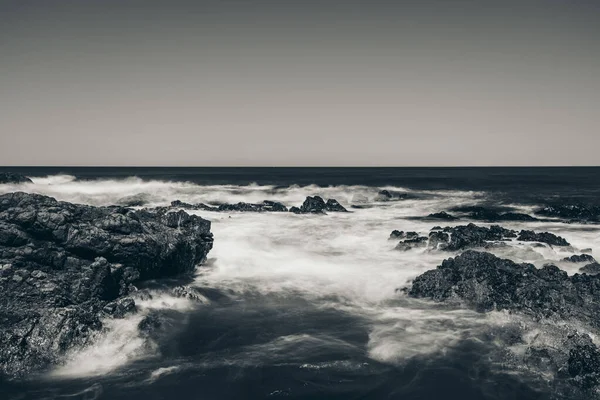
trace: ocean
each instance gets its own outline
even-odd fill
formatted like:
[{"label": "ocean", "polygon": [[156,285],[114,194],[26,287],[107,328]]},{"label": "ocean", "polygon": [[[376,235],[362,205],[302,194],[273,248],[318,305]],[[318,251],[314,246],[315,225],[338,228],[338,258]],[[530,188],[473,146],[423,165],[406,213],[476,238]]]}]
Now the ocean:
[{"label": "ocean", "polygon": [[[0,186],[0,193],[23,191],[47,195],[63,201],[101,206],[119,204],[136,195],[147,207],[167,206],[173,201],[214,204],[271,200],[298,207],[308,195],[336,199],[351,212],[322,215],[298,215],[291,213],[188,211],[211,221],[215,241],[207,262],[191,277],[150,282],[142,286],[153,294],[151,299],[138,302],[139,313],[120,320],[106,321],[106,329],[96,337],[93,346],[71,350],[57,367],[26,379],[0,381],[0,391],[6,399],[326,399],[560,399],[547,375],[521,362],[522,346],[509,346],[506,338],[517,328],[552,343],[559,343],[542,321],[530,321],[521,316],[497,311],[485,313],[406,296],[401,289],[409,286],[414,278],[458,253],[413,249],[403,252],[394,250],[397,241],[389,240],[391,230],[413,231],[426,235],[434,225],[463,225],[470,220],[433,222],[420,217],[462,206],[506,207],[532,216],[539,207],[550,204],[600,204],[600,168],[165,168],[2,167],[0,172],[19,172],[31,177],[33,183]],[[550,232],[568,238],[574,249],[589,249],[594,254],[600,253],[600,225],[542,220],[500,222],[504,227]],[[579,267],[561,261],[574,250],[522,243],[488,250],[499,256],[541,267],[552,262],[573,275]],[[136,327],[147,313],[158,313],[165,322],[157,335],[147,338]],[[182,282],[198,289],[203,298],[195,301],[170,295],[167,289]],[[381,199],[380,190],[403,194],[401,199]],[[476,221],[477,225],[488,226],[492,223]]]}]

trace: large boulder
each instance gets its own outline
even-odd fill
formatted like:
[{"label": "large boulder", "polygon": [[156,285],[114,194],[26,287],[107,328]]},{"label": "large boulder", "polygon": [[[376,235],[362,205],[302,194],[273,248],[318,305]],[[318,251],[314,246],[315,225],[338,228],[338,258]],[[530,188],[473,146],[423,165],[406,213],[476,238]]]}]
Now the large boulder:
[{"label": "large boulder", "polygon": [[543,325],[547,327],[541,335],[551,335],[552,340],[533,340],[524,338],[527,328],[521,333],[517,332],[514,341],[521,344],[525,351],[521,353],[523,365],[534,365],[536,370],[543,374],[553,374],[555,388],[566,394],[566,398],[597,398],[597,390],[600,383],[600,351],[588,334],[578,331],[574,327],[586,327],[592,330],[600,330],[600,296],[600,276],[578,275],[569,276],[554,265],[547,265],[540,269],[529,263],[520,264],[483,252],[467,251],[457,257],[444,260],[440,266],[417,277],[408,291],[410,297],[430,299],[439,302],[450,302],[482,312],[501,310],[530,317],[536,323],[536,327]]},{"label": "large boulder", "polygon": [[348,212],[337,200],[333,199],[328,199],[326,202],[321,196],[308,196],[300,207],[292,207],[289,211],[299,214],[314,213],[318,214],[328,212]]},{"label": "large boulder", "polygon": [[523,241],[544,243],[548,244],[552,246],[570,246],[569,242],[563,238],[548,232],[543,232],[537,233],[533,231],[529,230],[522,230],[516,240]]},{"label": "large boulder", "polygon": [[0,172],[0,184],[11,184],[28,183],[32,183],[31,179],[21,174],[6,172]]},{"label": "large boulder", "polygon": [[550,318],[568,319],[574,316],[589,325],[600,329],[600,299],[597,295],[600,290],[600,276],[578,275],[568,276],[566,272],[552,265],[547,265],[540,269],[531,264],[519,264],[507,259],[501,259],[490,253],[473,251],[467,251],[456,257],[445,260],[436,269],[428,271],[416,278],[409,293],[413,297],[433,299],[437,301],[458,300],[477,311],[507,310],[530,315],[537,319]]},{"label": "large boulder", "polygon": [[135,285],[142,280],[168,277],[191,272],[205,260],[213,241],[209,221],[180,211],[171,211],[163,209],[136,211],[121,207],[96,207],[60,202],[50,197],[23,193],[12,193],[0,196],[0,375],[21,376],[55,363],[68,350],[74,346],[85,345],[93,332],[102,329],[102,318],[118,318],[135,311],[135,301],[127,296],[136,290]]}]

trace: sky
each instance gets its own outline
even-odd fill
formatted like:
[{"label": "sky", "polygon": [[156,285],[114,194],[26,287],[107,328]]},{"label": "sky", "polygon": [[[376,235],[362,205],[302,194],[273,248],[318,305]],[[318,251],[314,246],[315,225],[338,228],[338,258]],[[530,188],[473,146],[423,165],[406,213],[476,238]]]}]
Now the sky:
[{"label": "sky", "polygon": [[0,0],[0,165],[223,166],[456,166],[479,165],[600,165],[597,155],[600,144],[600,0],[416,0],[412,1],[354,0],[199,0],[195,1],[113,0],[92,1]]}]

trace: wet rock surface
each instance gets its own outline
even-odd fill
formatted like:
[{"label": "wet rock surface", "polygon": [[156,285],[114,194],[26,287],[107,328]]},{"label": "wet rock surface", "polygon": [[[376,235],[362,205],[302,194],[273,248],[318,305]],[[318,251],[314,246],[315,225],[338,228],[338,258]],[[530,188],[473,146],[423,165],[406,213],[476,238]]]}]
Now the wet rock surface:
[{"label": "wet rock surface", "polygon": [[[444,260],[440,266],[417,277],[408,291],[410,297],[430,299],[439,302],[455,303],[482,312],[505,310],[516,314],[528,316],[534,321],[545,322],[562,336],[562,342],[557,347],[542,340],[537,343],[528,343],[523,357],[527,364],[533,364],[539,371],[543,367],[555,376],[557,385],[567,384],[567,389],[558,387],[560,391],[569,390],[584,398],[597,398],[596,388],[600,382],[600,351],[588,335],[561,323],[572,321],[595,330],[600,329],[600,276],[581,275],[577,274],[570,276],[552,264],[539,269],[528,263],[517,264],[510,260],[499,258],[489,253],[472,251],[467,251],[456,257]],[[517,341],[524,341],[521,337]]]},{"label": "wet rock surface", "polygon": [[536,214],[544,216],[562,219],[567,221],[580,222],[600,222],[600,206],[595,205],[575,204],[556,204],[552,205],[548,205],[535,211]]},{"label": "wet rock surface", "polygon": [[561,237],[548,232],[537,233],[533,231],[529,230],[522,230],[516,240],[523,241],[545,243],[554,246],[570,246],[570,243],[568,241]]},{"label": "wet rock surface", "polygon": [[451,211],[461,213],[464,218],[476,220],[493,222],[508,221],[537,221],[538,219],[527,214],[514,212],[511,208],[503,207],[466,206],[452,208]]},{"label": "wet rock surface", "polygon": [[0,196],[0,375],[21,376],[42,369],[60,360],[61,355],[73,347],[86,345],[95,331],[102,330],[102,318],[121,318],[136,311],[135,300],[130,296],[138,282],[192,272],[198,264],[204,261],[213,241],[209,221],[180,211],[167,211],[163,209],[135,211],[124,207],[95,207],[59,202],[50,197],[23,193],[12,193]]}]

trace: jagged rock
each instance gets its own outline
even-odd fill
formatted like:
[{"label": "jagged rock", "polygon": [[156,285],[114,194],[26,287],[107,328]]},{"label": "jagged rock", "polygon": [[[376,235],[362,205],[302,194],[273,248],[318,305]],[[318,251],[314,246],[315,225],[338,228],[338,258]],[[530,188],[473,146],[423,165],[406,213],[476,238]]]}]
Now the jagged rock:
[{"label": "jagged rock", "polygon": [[522,241],[535,242],[546,243],[550,245],[559,246],[570,246],[569,242],[568,242],[563,238],[547,232],[543,232],[537,233],[533,231],[527,230],[522,230],[516,240]]},{"label": "jagged rock", "polygon": [[453,215],[447,213],[444,211],[441,212],[430,214],[426,217],[430,219],[449,220],[456,220],[459,218],[452,216]]},{"label": "jagged rock", "polygon": [[565,261],[575,263],[581,263],[585,262],[592,263],[596,262],[596,261],[592,255],[588,254],[583,254],[579,255],[573,255],[569,257],[566,257],[562,260]]},{"label": "jagged rock", "polygon": [[395,248],[395,250],[406,251],[410,250],[414,248],[421,248],[426,246],[428,238],[426,237],[422,237],[418,236],[413,238],[412,238],[399,242]]},{"label": "jagged rock", "polygon": [[34,183],[29,178],[23,175],[15,173],[5,172],[0,172],[0,184],[9,184],[30,183]]},{"label": "jagged rock", "polygon": [[506,221],[537,221],[537,218],[534,217],[527,214],[513,212],[509,211],[501,212],[502,209],[506,210],[506,208],[488,208],[480,206],[463,206],[461,207],[455,207],[451,209],[458,212],[465,213],[468,218],[476,220],[495,222]]},{"label": "jagged rock", "polygon": [[413,231],[408,231],[410,232],[406,232],[406,238],[410,240],[411,239],[415,239],[419,237],[419,235],[418,233]]},{"label": "jagged rock", "polygon": [[595,328],[600,328],[600,298],[596,295],[600,289],[600,276],[581,275],[577,274],[572,276],[552,265],[547,265],[540,269],[531,264],[518,264],[506,259],[502,259],[488,253],[469,250],[456,257],[445,260],[437,269],[428,271],[416,278],[409,292],[410,296],[422,298],[430,298],[437,301],[460,300],[470,307],[479,311],[506,310],[529,315],[536,319],[551,318],[568,319],[575,316],[583,322]]},{"label": "jagged rock", "polygon": [[325,213],[326,211],[335,212],[348,212],[345,208],[334,199],[328,199],[326,203],[325,200],[319,196],[308,196],[300,207],[301,208],[293,207],[289,211],[299,214],[310,213]]},{"label": "jagged rock", "polygon": [[510,239],[516,237],[516,232],[501,227],[497,225],[493,225],[489,228],[485,227],[480,227],[471,223],[471,224],[445,228],[441,231],[431,232],[429,237],[434,239],[430,244],[429,248],[442,249],[453,251],[471,248],[483,247],[487,247],[492,243],[500,241],[505,241]]},{"label": "jagged rock", "polygon": [[404,231],[394,230],[393,230],[390,235],[389,239],[399,239],[406,238],[406,235]]},{"label": "jagged rock", "polygon": [[331,212],[347,212],[347,211],[337,200],[333,199],[328,199],[326,203],[325,210]]},{"label": "jagged rock", "polygon": [[167,211],[163,209],[134,211],[123,207],[96,207],[59,202],[50,197],[23,193],[11,193],[0,196],[0,348],[0,375],[21,376],[55,363],[70,347],[87,344],[91,332],[102,328],[101,317],[109,315],[120,317],[135,310],[135,300],[126,296],[135,289],[133,285],[142,280],[166,277],[193,271],[205,258],[212,245],[210,222],[182,211]]},{"label": "jagged rock", "polygon": [[594,261],[594,262],[588,264],[579,269],[579,273],[584,273],[590,275],[596,275],[600,273],[600,264]]},{"label": "jagged rock", "polygon": [[206,298],[196,289],[192,287],[188,286],[178,286],[174,288],[171,291],[174,296],[182,298],[186,298],[194,301],[201,302],[205,302]]},{"label": "jagged rock", "polygon": [[383,190],[379,191],[374,200],[375,201],[383,201],[402,200],[406,199],[409,197],[407,193],[386,190]]},{"label": "jagged rock", "polygon": [[596,222],[600,221],[600,206],[594,206],[579,204],[561,204],[557,205],[549,205],[535,211],[536,214],[568,220],[577,221],[589,221]]},{"label": "jagged rock", "polygon": [[241,202],[234,204],[221,204],[216,207],[210,206],[202,203],[192,204],[186,203],[178,200],[171,202],[171,207],[189,210],[199,210],[219,212],[230,212],[234,211],[245,212],[283,212],[288,211],[286,205],[285,207],[282,203],[266,200],[258,204]]}]

